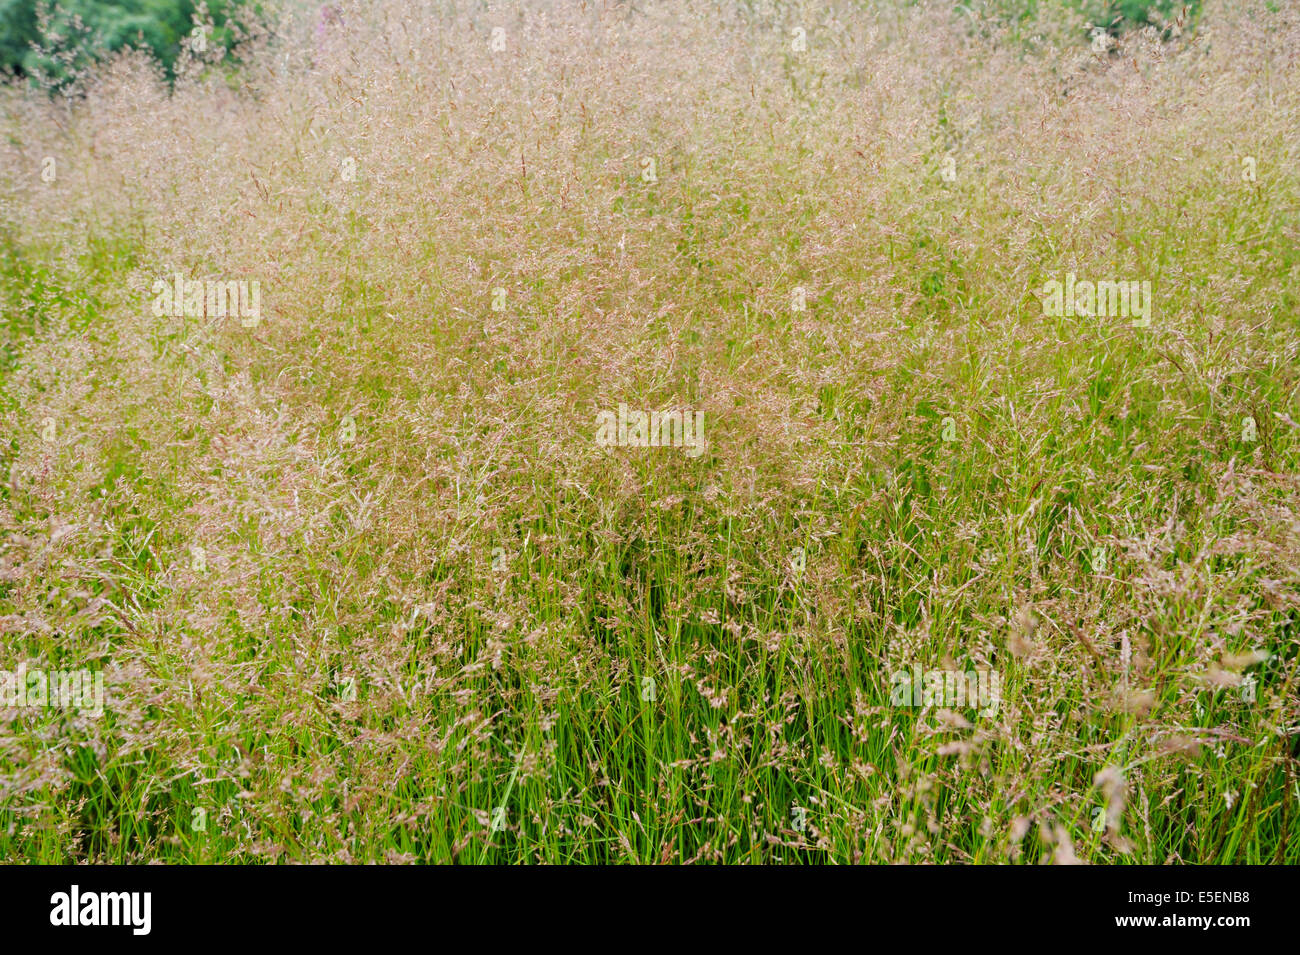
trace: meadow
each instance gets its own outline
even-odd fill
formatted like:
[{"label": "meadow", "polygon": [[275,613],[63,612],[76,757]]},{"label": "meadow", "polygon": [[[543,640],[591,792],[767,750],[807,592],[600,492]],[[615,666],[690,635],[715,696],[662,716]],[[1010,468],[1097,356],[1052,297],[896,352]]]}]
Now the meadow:
[{"label": "meadow", "polygon": [[[237,64],[196,34],[167,75],[143,54],[123,52],[55,89],[13,80],[0,87],[0,634],[0,833],[0,859],[13,862],[899,863],[1298,863],[1300,720],[1300,7],[1289,0],[1208,0],[1180,20],[1101,33],[1070,6],[921,2],[375,0],[282,8],[243,35]],[[102,678],[101,711],[22,695],[17,676],[87,671]]]}]

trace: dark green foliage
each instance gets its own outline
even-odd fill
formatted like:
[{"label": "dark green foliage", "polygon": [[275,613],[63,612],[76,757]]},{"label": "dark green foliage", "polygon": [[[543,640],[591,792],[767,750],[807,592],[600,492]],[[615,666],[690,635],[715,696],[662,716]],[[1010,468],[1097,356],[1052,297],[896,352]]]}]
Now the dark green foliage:
[{"label": "dark green foliage", "polygon": [[[181,50],[181,41],[192,33],[197,4],[191,0],[21,0],[0,0],[0,68],[24,76],[42,76],[57,84],[66,81],[74,72],[102,55],[130,47],[149,51],[163,66],[169,75]],[[212,0],[206,5],[214,27],[206,39],[210,49],[229,49],[233,43],[232,26],[238,22],[238,0]]]},{"label": "dark green foliage", "polygon": [[1200,12],[1201,0],[988,0],[984,3],[966,3],[967,8],[980,9],[1006,21],[1017,23],[1031,19],[1041,9],[1064,7],[1082,14],[1092,26],[1105,28],[1114,35],[1136,27],[1170,23],[1178,19],[1185,8],[1188,20],[1194,22]]}]

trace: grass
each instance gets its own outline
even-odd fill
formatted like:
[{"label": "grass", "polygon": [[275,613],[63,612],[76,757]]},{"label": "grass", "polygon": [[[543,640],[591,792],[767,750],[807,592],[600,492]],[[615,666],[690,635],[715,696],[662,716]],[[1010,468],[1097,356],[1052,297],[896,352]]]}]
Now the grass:
[{"label": "grass", "polygon": [[[124,56],[53,101],[13,85],[0,92],[0,298],[4,359],[0,379],[0,670],[88,668],[105,674],[102,718],[52,706],[0,709],[0,859],[35,862],[1017,862],[1294,863],[1300,602],[1297,70],[1300,23],[1293,10],[1209,0],[1189,34],[1134,30],[1096,54],[1075,16],[1041,3],[1030,31],[938,4],[623,4],[345,7],[342,23],[321,30],[292,10],[248,50],[236,77],[199,57],[182,61],[174,89],[142,60]],[[1149,328],[1119,316],[1046,316],[1040,290],[1065,275],[1150,281],[1155,303]],[[262,321],[153,314],[152,282],[185,277],[261,281]],[[911,668],[995,671],[1002,684],[997,710],[891,705],[891,675]],[[703,410],[706,449],[605,447],[596,440],[598,410]]]}]

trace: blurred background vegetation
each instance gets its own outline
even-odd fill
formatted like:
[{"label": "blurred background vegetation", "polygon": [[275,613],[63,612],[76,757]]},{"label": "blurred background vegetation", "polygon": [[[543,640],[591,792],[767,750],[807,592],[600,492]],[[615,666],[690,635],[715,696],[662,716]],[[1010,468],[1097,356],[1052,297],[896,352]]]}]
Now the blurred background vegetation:
[{"label": "blurred background vegetation", "polygon": [[95,59],[125,48],[148,50],[169,74],[181,52],[181,42],[192,35],[198,12],[199,21],[212,24],[205,40],[209,48],[230,49],[239,18],[238,11],[251,6],[242,0],[210,0],[206,4],[183,0],[0,0],[0,71],[34,79],[43,78],[58,84]]},{"label": "blurred background vegetation", "polygon": [[1114,32],[1135,27],[1151,25],[1161,26],[1176,19],[1185,7],[1190,20],[1199,12],[1200,0],[986,0],[982,3],[977,1],[964,4],[969,7],[984,7],[1008,20],[1027,20],[1046,7],[1062,7],[1077,12],[1093,25],[1107,28]]},{"label": "blurred background vegetation", "polygon": [[[244,0],[212,0],[204,5],[187,0],[0,0],[0,71],[59,84],[93,60],[126,47],[148,50],[170,76],[184,39],[192,34],[196,12],[213,26],[207,38],[209,48],[232,49],[241,10],[261,8]],[[1201,0],[1027,0],[968,0],[958,5],[1004,22],[1014,28],[1030,22],[1047,8],[1058,7],[1080,15],[1087,23],[1116,33],[1135,27],[1167,24],[1187,8],[1189,20],[1196,17]]]}]

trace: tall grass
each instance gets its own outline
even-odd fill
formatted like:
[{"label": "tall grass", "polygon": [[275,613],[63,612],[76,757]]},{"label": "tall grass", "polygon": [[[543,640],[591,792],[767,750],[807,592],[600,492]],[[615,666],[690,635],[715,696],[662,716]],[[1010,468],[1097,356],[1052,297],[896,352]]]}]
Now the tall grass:
[{"label": "tall grass", "polygon": [[[1029,29],[939,3],[377,3],[287,14],[253,40],[238,74],[198,51],[181,57],[174,90],[146,60],[128,53],[54,98],[12,86],[0,92],[0,370],[0,669],[102,669],[108,689],[102,719],[53,707],[0,709],[0,858],[29,861],[892,862],[1296,862],[1300,562],[1297,280],[1300,275],[1300,17],[1293,5],[1207,0],[1195,30],[1130,32],[1097,52],[1078,19],[1039,11]],[[1155,303],[1149,328],[1115,316],[1046,316],[1040,290],[1065,275],[1150,281]],[[912,667],[995,670],[1003,684],[997,711],[891,705],[891,675]],[[619,407],[702,410],[706,450],[601,446],[596,413]],[[154,314],[154,281],[259,280],[262,321]]]}]

